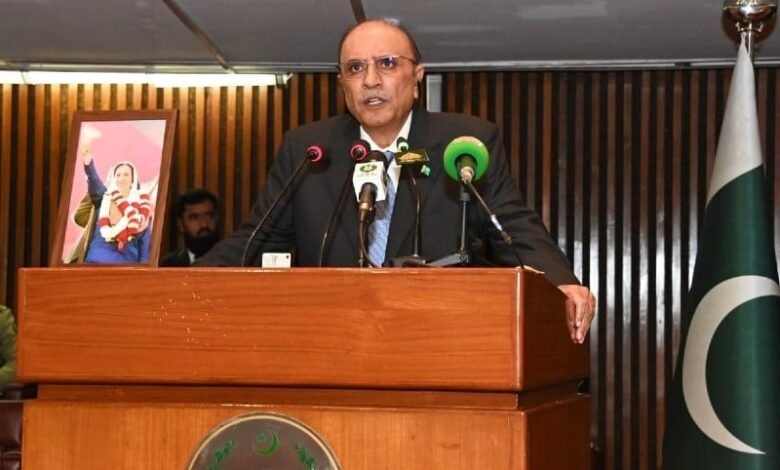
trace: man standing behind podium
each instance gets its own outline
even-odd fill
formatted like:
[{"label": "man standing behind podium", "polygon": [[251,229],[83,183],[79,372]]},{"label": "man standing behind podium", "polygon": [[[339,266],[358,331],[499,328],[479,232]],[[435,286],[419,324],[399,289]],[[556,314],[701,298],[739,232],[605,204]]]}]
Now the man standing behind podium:
[{"label": "man standing behind podium", "polygon": [[[421,214],[421,255],[428,259],[439,259],[457,249],[461,216],[457,182],[448,179],[443,169],[442,156],[444,147],[457,136],[473,136],[485,143],[492,158],[485,175],[476,185],[515,243],[506,246],[480,206],[472,206],[469,215],[469,236],[489,239],[492,262],[506,266],[518,265],[517,259],[541,271],[567,295],[568,328],[573,342],[582,343],[595,313],[596,300],[587,288],[579,284],[567,261],[535,213],[526,207],[507,169],[504,148],[495,125],[478,118],[450,113],[429,113],[416,104],[424,71],[416,44],[404,28],[379,20],[371,20],[354,25],[343,35],[339,49],[339,79],[350,115],[342,115],[300,127],[286,134],[263,192],[253,209],[249,220],[227,239],[218,243],[197,265],[243,265],[242,255],[249,236],[304,156],[308,145],[323,142],[329,165],[311,168],[295,182],[294,190],[284,197],[260,232],[249,252],[296,252],[298,265],[355,266],[358,256],[356,204],[354,198],[337,208],[337,201],[345,177],[351,174],[350,145],[359,138],[367,141],[374,150],[395,152],[398,137],[406,138],[412,148],[424,148],[431,159],[429,175],[416,177],[423,208]],[[415,213],[410,181],[390,162],[388,177],[397,188],[386,244],[384,265],[392,257],[412,254]],[[326,243],[321,242],[333,210],[339,214]],[[252,254],[248,264],[254,264],[257,257]]]}]

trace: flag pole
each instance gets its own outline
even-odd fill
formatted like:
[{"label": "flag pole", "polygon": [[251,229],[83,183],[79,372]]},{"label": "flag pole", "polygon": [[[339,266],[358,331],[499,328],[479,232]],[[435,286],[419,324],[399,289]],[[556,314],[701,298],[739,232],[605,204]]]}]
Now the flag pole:
[{"label": "flag pole", "polygon": [[758,35],[762,32],[765,22],[772,18],[776,12],[777,8],[777,0],[724,0],[723,9],[723,14],[730,20],[734,21],[742,41],[746,46],[748,54],[752,62],[754,55],[754,46],[758,39]]}]

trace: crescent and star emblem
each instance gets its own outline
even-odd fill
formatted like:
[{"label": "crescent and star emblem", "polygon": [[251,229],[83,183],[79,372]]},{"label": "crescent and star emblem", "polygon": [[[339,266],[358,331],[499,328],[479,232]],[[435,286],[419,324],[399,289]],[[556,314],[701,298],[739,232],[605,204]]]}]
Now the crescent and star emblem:
[{"label": "crescent and star emblem", "polygon": [[[279,443],[278,435],[274,432],[271,432],[271,441],[265,449],[254,448],[255,453],[259,455],[267,456],[273,454],[277,450]],[[256,441],[262,444],[268,439],[266,433],[262,433],[257,436]]]},{"label": "crescent and star emblem", "polygon": [[748,275],[731,278],[722,282],[711,289],[700,301],[693,315],[689,330],[682,367],[682,386],[685,402],[691,417],[695,423],[705,435],[715,442],[734,451],[750,454],[763,454],[766,453],[743,442],[731,433],[718,418],[710,399],[706,378],[706,360],[713,337],[717,329],[727,316],[744,303],[758,298],[770,296],[780,296],[780,286],[772,279],[760,276]]}]

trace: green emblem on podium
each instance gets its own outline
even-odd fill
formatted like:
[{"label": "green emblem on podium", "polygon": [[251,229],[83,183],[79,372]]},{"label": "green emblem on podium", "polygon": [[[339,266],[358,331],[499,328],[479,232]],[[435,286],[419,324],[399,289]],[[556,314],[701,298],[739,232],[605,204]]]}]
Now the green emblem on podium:
[{"label": "green emblem on podium", "polygon": [[279,414],[262,412],[241,415],[221,423],[209,432],[199,444],[189,461],[186,470],[235,470],[272,468],[282,470],[340,470],[340,466],[333,452],[324,440],[312,429],[302,422],[290,417]]}]

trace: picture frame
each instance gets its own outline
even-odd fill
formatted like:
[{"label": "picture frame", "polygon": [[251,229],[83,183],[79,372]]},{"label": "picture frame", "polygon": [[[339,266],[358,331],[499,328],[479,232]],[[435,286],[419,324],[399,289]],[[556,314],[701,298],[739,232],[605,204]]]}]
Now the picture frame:
[{"label": "picture frame", "polygon": [[74,111],[62,183],[62,187],[50,258],[50,266],[97,265],[136,265],[157,266],[160,254],[160,244],[164,221],[177,114],[177,110],[140,110],[136,111]]}]

